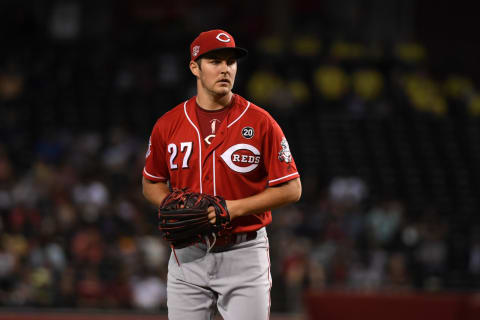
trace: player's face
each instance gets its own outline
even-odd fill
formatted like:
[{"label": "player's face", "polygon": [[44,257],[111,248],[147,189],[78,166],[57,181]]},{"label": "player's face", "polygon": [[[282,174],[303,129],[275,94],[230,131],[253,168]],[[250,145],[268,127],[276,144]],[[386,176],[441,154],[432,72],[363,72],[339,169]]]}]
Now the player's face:
[{"label": "player's face", "polygon": [[235,55],[233,52],[227,50],[223,50],[205,56],[199,62],[200,66],[198,69],[198,74],[197,76],[201,83],[201,87],[214,96],[221,97],[230,93],[233,87],[237,70],[237,63]]}]

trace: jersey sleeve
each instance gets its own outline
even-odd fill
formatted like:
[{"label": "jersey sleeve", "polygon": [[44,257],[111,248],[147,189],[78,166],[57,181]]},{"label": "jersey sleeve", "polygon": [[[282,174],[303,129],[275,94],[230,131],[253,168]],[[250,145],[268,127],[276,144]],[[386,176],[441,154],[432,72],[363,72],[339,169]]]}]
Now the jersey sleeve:
[{"label": "jersey sleeve", "polygon": [[165,161],[165,154],[166,148],[165,143],[160,130],[161,127],[158,120],[153,129],[149,139],[148,148],[146,155],[145,165],[143,171],[143,176],[147,179],[156,182],[164,182],[169,180],[169,173],[167,165]]},{"label": "jersey sleeve", "polygon": [[282,130],[276,121],[271,118],[267,131],[267,137],[263,152],[265,156],[265,161],[264,161],[267,172],[268,180],[268,186],[274,186],[299,177],[295,162],[289,148],[288,142]]}]

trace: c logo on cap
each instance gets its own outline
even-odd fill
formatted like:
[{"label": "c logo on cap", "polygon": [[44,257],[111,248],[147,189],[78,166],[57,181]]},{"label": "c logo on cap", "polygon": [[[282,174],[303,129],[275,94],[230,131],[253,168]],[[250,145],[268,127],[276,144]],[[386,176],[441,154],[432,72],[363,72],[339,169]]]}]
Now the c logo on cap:
[{"label": "c logo on cap", "polygon": [[231,40],[231,39],[227,34],[222,32],[223,33],[219,33],[216,37],[216,39],[222,42],[230,42]]}]

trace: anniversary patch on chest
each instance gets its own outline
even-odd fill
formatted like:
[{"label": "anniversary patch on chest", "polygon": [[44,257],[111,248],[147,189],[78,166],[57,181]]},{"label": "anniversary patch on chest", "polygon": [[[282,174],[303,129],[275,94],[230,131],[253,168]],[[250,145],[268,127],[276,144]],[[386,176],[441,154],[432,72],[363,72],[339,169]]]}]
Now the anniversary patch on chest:
[{"label": "anniversary patch on chest", "polygon": [[242,133],[241,131],[242,136],[246,139],[251,139],[254,135],[255,133],[253,128],[248,126],[243,128],[242,129]]}]

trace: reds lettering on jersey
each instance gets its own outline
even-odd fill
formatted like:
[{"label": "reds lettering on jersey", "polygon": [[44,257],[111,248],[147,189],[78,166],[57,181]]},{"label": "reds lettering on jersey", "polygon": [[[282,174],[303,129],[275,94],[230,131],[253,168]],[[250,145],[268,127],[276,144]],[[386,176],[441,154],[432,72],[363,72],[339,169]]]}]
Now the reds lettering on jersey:
[{"label": "reds lettering on jersey", "polygon": [[[174,108],[159,118],[154,127],[150,138],[143,175],[147,179],[159,182],[169,181],[173,188],[183,188],[187,187],[193,191],[222,196],[228,200],[244,198],[259,193],[267,186],[273,186],[299,177],[288,143],[280,127],[267,112],[238,95],[234,95],[232,108],[217,130],[215,137],[207,148],[201,136],[195,110],[196,104],[194,97]],[[271,211],[242,217],[232,221],[234,233],[257,230],[271,222]]]}]

